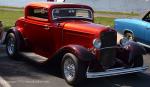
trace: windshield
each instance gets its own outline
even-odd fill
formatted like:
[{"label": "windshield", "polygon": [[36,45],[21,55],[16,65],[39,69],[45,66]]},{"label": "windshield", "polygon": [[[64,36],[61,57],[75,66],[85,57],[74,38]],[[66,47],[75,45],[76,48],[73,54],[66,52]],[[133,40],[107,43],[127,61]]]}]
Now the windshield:
[{"label": "windshield", "polygon": [[55,8],[54,10],[53,8],[52,17],[53,15],[53,20],[63,18],[83,18],[92,20],[92,11],[88,9],[78,8]]}]

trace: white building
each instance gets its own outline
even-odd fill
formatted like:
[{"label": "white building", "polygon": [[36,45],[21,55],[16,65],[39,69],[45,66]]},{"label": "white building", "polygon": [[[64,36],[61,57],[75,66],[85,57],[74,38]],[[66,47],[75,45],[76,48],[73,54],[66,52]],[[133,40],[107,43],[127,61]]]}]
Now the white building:
[{"label": "white building", "polygon": [[123,12],[142,12],[146,10],[149,10],[150,8],[150,0],[65,0],[65,2],[74,3],[86,4],[94,8],[94,10],[106,11],[110,11]]},{"label": "white building", "polygon": [[68,3],[73,3],[86,4],[90,6],[95,10],[100,11],[108,11],[123,12],[142,12],[148,10],[150,10],[150,0],[0,0],[0,6],[12,6],[23,7],[30,2],[34,2],[45,1],[45,2],[49,1],[62,2],[64,1]]}]

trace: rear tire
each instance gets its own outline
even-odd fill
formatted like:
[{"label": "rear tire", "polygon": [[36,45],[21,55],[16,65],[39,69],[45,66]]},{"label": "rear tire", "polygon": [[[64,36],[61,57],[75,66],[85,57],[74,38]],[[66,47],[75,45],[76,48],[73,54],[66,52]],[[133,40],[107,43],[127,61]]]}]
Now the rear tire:
[{"label": "rear tire", "polygon": [[16,37],[14,33],[9,33],[6,38],[6,51],[9,57],[15,59],[19,59],[17,58],[19,54],[19,48],[18,50],[19,43],[18,45]]},{"label": "rear tire", "polygon": [[80,61],[76,56],[70,53],[66,53],[63,57],[62,64],[61,62],[62,66],[62,73],[64,78],[68,84],[72,85],[76,85],[81,82],[85,79],[86,79],[86,75],[87,67],[84,62]]}]

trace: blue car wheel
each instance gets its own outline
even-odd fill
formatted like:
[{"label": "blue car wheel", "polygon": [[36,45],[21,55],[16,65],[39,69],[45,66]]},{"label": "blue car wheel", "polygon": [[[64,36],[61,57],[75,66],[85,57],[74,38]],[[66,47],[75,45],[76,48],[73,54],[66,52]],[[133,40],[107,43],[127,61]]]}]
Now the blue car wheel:
[{"label": "blue car wheel", "polygon": [[125,37],[129,40],[135,41],[133,34],[129,32],[128,32],[124,34],[124,38]]}]

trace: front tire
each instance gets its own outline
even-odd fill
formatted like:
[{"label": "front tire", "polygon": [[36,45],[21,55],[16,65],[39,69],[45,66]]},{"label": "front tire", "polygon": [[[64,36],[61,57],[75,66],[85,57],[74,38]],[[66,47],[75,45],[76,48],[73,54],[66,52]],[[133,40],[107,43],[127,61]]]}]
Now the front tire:
[{"label": "front tire", "polygon": [[84,62],[80,61],[76,56],[70,53],[66,53],[63,57],[62,64],[62,72],[63,76],[67,83],[71,85],[75,85],[79,83],[80,82],[82,82],[85,78],[86,80],[86,75],[87,67]]},{"label": "front tire", "polygon": [[9,33],[6,38],[6,51],[8,55],[10,58],[17,59],[18,53],[19,53],[19,49],[18,48],[19,44],[17,44],[17,40],[14,33]]},{"label": "front tire", "polygon": [[144,63],[143,59],[143,56],[141,55],[136,55],[138,56],[134,56],[136,57],[132,59],[134,60],[131,61],[131,67],[139,67],[143,66],[143,61]]},{"label": "front tire", "polygon": [[[132,68],[138,67],[142,67],[143,65],[144,60],[143,62],[143,56],[141,55],[136,55],[138,56],[134,56],[136,57],[131,61],[130,66]],[[130,75],[137,76],[139,73],[140,72],[136,72],[136,73],[127,74]]]},{"label": "front tire", "polygon": [[129,32],[127,32],[124,34],[124,38],[125,36],[129,41],[133,40],[131,41],[135,41],[133,34]]}]

